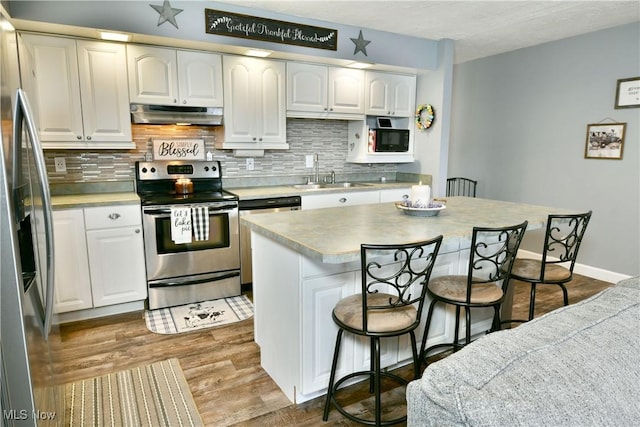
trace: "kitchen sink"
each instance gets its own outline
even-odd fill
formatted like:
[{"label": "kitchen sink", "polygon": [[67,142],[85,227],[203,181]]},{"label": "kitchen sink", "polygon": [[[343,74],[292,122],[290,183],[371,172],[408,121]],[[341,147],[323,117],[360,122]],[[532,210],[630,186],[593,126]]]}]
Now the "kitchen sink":
[{"label": "kitchen sink", "polygon": [[317,183],[299,184],[293,185],[294,188],[301,189],[311,190],[315,189],[332,188],[342,188],[361,187],[365,187],[369,185],[362,183],[342,182],[338,182],[336,183]]}]

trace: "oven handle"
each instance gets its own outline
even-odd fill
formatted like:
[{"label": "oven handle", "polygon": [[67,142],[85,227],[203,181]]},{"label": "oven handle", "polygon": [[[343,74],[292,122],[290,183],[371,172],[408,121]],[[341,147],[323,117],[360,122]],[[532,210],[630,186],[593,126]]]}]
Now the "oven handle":
[{"label": "oven handle", "polygon": [[166,287],[170,287],[186,285],[191,285],[205,283],[213,282],[235,277],[240,275],[240,271],[234,271],[232,272],[213,277],[209,277],[201,279],[191,280],[187,282],[173,281],[175,282],[163,281],[160,283],[149,283],[149,287],[153,288]]},{"label": "oven handle", "polygon": [[[145,214],[156,216],[170,215],[171,211],[171,207],[158,207],[152,208],[146,207],[148,208],[143,208],[143,214],[147,215]],[[208,207],[210,212],[222,213],[227,212],[231,212],[238,209],[236,204],[226,204],[224,205],[209,205]],[[202,206],[201,204],[196,206]]]}]

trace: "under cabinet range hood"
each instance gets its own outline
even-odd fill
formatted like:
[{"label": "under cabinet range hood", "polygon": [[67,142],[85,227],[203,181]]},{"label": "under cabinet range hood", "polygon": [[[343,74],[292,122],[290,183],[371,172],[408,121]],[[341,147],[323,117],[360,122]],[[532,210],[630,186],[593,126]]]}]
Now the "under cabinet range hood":
[{"label": "under cabinet range hood", "polygon": [[180,106],[148,105],[149,104],[130,104],[132,123],[139,124],[169,124],[211,126],[218,126],[223,124],[223,108],[219,107],[202,107]]}]

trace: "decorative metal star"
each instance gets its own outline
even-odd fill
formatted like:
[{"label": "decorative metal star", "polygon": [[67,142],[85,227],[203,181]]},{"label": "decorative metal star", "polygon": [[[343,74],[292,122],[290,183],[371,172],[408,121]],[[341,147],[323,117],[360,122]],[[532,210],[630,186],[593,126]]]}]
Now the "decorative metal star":
[{"label": "decorative metal star", "polygon": [[183,9],[172,8],[168,0],[164,0],[163,6],[159,6],[150,4],[150,6],[156,10],[160,14],[158,22],[158,26],[168,21],[176,28],[178,29],[178,25],[176,21],[175,16],[183,11]]},{"label": "decorative metal star", "polygon": [[360,30],[358,38],[351,38],[351,41],[355,44],[354,55],[358,53],[358,52],[362,52],[365,56],[368,56],[366,50],[366,46],[372,41],[365,40],[363,37],[362,30]]}]

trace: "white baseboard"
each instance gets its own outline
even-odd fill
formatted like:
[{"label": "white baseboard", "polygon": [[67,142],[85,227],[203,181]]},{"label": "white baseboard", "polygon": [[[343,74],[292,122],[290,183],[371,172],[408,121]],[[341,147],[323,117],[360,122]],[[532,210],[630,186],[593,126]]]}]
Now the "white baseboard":
[{"label": "white baseboard", "polygon": [[[574,272],[591,278],[611,283],[616,283],[620,281],[632,277],[627,275],[598,268],[578,263],[576,263],[574,267]],[[517,255],[526,258],[541,259],[541,254],[524,250],[519,250]]]}]

